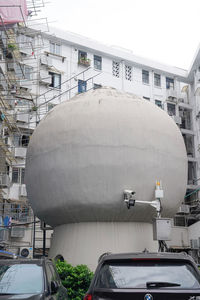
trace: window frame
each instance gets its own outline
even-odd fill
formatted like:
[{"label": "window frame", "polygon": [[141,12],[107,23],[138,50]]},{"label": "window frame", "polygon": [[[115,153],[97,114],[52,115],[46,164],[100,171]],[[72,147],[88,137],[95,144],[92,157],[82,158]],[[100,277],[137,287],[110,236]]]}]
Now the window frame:
[{"label": "window frame", "polygon": [[[25,176],[25,168],[22,168],[13,166],[12,169],[12,183],[21,184],[25,184],[24,180]],[[17,181],[13,180],[14,179],[13,175],[14,173],[14,169],[17,170]]]},{"label": "window frame", "polygon": [[78,93],[83,93],[87,91],[87,81],[81,80],[79,78],[78,83]]},{"label": "window frame", "polygon": [[[92,56],[94,57],[94,67],[96,70],[102,70],[102,57],[97,55]],[[96,65],[95,63],[96,61],[97,63]],[[99,62],[99,67],[98,65]]]},{"label": "window frame", "polygon": [[166,77],[166,89],[174,89],[175,85],[174,84],[174,78],[168,77]]},{"label": "window frame", "polygon": [[[61,44],[51,41],[49,41],[49,46],[50,46],[49,50],[50,48],[50,53],[57,55],[60,55],[61,57]],[[59,50],[59,51],[56,50],[60,49]]]},{"label": "window frame", "polygon": [[[51,75],[51,84],[50,82],[49,87],[55,88],[57,89],[61,89],[61,85],[62,83],[61,79],[61,75],[60,73],[50,72],[49,73],[50,77]],[[58,76],[59,80],[59,85],[55,85],[55,77]]]},{"label": "window frame", "polygon": [[145,70],[142,70],[142,83],[145,84],[149,84],[149,71]]},{"label": "window frame", "polygon": [[157,87],[161,87],[161,75],[157,73],[154,73],[154,86]]}]

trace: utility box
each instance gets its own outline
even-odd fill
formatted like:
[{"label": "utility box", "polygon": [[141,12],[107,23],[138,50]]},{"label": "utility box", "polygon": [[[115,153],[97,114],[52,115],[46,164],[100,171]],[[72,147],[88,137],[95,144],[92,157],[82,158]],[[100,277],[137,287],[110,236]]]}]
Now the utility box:
[{"label": "utility box", "polygon": [[153,239],[156,240],[160,241],[161,240],[166,241],[170,241],[171,239],[171,234],[172,228],[171,223],[171,219],[167,218],[155,218],[153,221]]}]

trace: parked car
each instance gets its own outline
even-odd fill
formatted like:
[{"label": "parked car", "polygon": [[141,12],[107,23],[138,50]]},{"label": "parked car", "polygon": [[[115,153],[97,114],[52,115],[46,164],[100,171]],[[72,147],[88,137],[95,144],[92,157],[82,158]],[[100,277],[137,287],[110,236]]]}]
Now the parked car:
[{"label": "parked car", "polygon": [[199,299],[200,291],[200,273],[195,263],[191,257],[186,254],[158,253],[134,253],[130,254],[108,254],[101,257],[92,281],[84,300],[113,300],[111,299],[136,300],[192,300]]},{"label": "parked car", "polygon": [[39,300],[63,300],[67,299],[67,290],[62,286],[61,281],[51,260],[44,259],[9,259],[4,260],[0,260],[0,299],[10,299],[14,300],[18,299]]}]

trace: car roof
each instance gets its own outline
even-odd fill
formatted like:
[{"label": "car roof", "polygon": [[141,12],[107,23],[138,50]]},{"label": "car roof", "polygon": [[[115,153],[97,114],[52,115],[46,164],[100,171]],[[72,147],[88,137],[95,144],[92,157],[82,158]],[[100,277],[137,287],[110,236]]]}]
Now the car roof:
[{"label": "car roof", "polygon": [[16,264],[32,264],[43,265],[47,262],[51,262],[52,261],[46,258],[36,259],[23,258],[19,258],[17,259],[0,259],[0,265],[4,265],[4,264],[8,265],[9,263],[9,265]]},{"label": "car roof", "polygon": [[158,252],[154,252],[156,253],[150,252],[137,252],[135,253],[123,253],[113,254],[111,253],[103,255],[100,258],[100,262],[105,261],[114,260],[118,260],[139,259],[143,260],[148,259],[153,259],[172,260],[185,260],[193,262],[193,260],[190,256],[185,253],[176,253]]}]

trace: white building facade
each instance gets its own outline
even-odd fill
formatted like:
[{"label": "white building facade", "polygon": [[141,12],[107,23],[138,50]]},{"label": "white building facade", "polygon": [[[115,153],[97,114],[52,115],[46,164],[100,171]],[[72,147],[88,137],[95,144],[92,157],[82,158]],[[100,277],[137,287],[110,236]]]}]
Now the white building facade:
[{"label": "white building facade", "polygon": [[[189,235],[187,228],[195,222],[198,227],[199,214],[199,202],[198,197],[200,186],[200,108],[199,104],[200,86],[200,51],[196,56],[189,71],[169,66],[143,58],[137,57],[130,51],[106,46],[87,38],[59,30],[54,30],[50,33],[44,33],[30,30],[28,33],[24,33],[21,39],[26,40],[27,47],[19,47],[19,52],[23,55],[24,61],[14,62],[21,66],[31,66],[31,70],[25,67],[25,72],[17,82],[23,86],[25,92],[31,94],[28,99],[17,96],[17,89],[14,83],[13,88],[16,93],[11,93],[16,102],[13,109],[21,134],[14,133],[14,154],[16,161],[9,170],[8,174],[11,182],[4,190],[5,196],[8,201],[13,200],[19,201],[22,197],[26,198],[26,191],[24,181],[24,172],[26,152],[28,141],[35,127],[50,109],[63,101],[71,98],[78,93],[104,86],[110,86],[119,90],[135,94],[149,101],[163,109],[174,119],[182,134],[185,142],[188,158],[188,182],[186,196],[183,203],[174,219],[174,228],[173,240],[168,244],[174,249],[198,249],[192,246],[198,242],[198,236]],[[11,65],[12,71],[17,71]],[[9,72],[9,65],[5,71]],[[180,231],[183,238],[180,239]],[[30,246],[32,241],[30,237]]]}]

